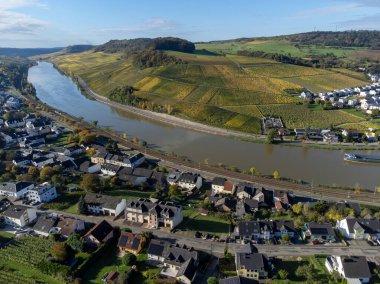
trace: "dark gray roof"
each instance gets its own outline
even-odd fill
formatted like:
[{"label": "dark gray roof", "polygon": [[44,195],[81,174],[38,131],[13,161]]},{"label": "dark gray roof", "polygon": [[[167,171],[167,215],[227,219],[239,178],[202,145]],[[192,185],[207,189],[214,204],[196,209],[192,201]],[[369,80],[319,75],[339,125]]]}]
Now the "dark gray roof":
[{"label": "dark gray roof", "polygon": [[308,227],[312,235],[324,235],[335,236],[334,231],[331,224],[329,223],[318,223],[310,222],[312,223],[308,223]]},{"label": "dark gray roof", "polygon": [[10,182],[4,183],[0,185],[0,190],[7,191],[9,192],[16,193],[22,190],[31,185],[33,184],[29,182],[23,182],[19,181],[21,182]]},{"label": "dark gray roof", "polygon": [[92,228],[86,235],[91,235],[100,242],[104,242],[102,241],[113,231],[113,227],[105,220],[103,220]]},{"label": "dark gray roof", "polygon": [[260,223],[257,221],[242,221],[238,223],[239,236],[253,236],[251,235],[256,234],[260,233]]},{"label": "dark gray roof", "polygon": [[148,254],[161,257],[164,257],[165,254],[168,246],[170,245],[170,243],[166,241],[158,239],[152,239],[150,242],[147,252]]},{"label": "dark gray roof", "polygon": [[341,257],[342,259],[343,269],[345,273],[346,278],[369,278],[372,276],[371,275],[368,263],[365,257],[363,256],[343,256]]},{"label": "dark gray roof", "polygon": [[197,263],[199,256],[198,252],[191,247],[187,247],[186,245],[182,245],[176,244],[174,245],[169,245],[166,252],[165,259],[165,263],[167,263],[178,266],[182,266],[182,264],[183,264],[191,258],[193,258]]},{"label": "dark gray roof", "polygon": [[259,282],[259,281],[252,279],[239,276],[234,276],[230,277],[222,279],[219,280],[219,284],[258,284]]},{"label": "dark gray roof", "polygon": [[260,253],[249,253],[251,254],[243,253],[237,253],[236,256],[236,269],[238,270],[242,268],[243,267],[248,270],[265,270],[267,266],[267,261],[266,256]]},{"label": "dark gray roof", "polygon": [[37,231],[47,233],[51,232],[50,231],[54,226],[56,222],[56,218],[45,216],[47,215],[40,215],[36,223],[33,227],[34,230]]},{"label": "dark gray roof", "polygon": [[372,234],[380,233],[380,219],[372,218],[366,218],[362,219],[354,218],[347,218],[347,223],[349,232],[352,233],[354,232],[354,228],[356,225],[356,229],[360,226],[364,231],[365,233]]},{"label": "dark gray roof", "polygon": [[110,196],[102,195],[94,193],[87,193],[84,198],[84,202],[87,204],[95,205],[104,208],[115,209],[117,205],[121,202],[121,198],[115,198]]},{"label": "dark gray roof", "polygon": [[155,212],[158,216],[163,217],[173,217],[175,213],[179,210],[181,210],[181,206],[174,202],[168,201],[159,201],[150,199],[146,199],[140,198],[141,199],[128,200],[127,203],[126,210],[131,209],[136,209],[141,210],[142,214],[148,214],[148,212],[152,213]]},{"label": "dark gray roof", "polygon": [[198,174],[190,173],[182,173],[179,179],[180,183],[181,182],[193,184],[195,184],[197,180],[199,175]]},{"label": "dark gray roof", "polygon": [[28,207],[20,205],[11,205],[13,206],[9,206],[3,213],[3,215],[7,217],[19,219],[24,213],[28,208]]},{"label": "dark gray roof", "polygon": [[222,186],[224,186],[224,183],[228,180],[222,177],[215,177],[212,182],[213,185]]},{"label": "dark gray roof", "polygon": [[195,262],[193,258],[190,258],[182,265],[178,271],[177,276],[177,277],[184,276],[191,281],[193,280],[196,273],[196,269]]},{"label": "dark gray roof", "polygon": [[116,173],[119,171],[120,167],[120,166],[112,164],[106,163],[101,166],[102,169]]},{"label": "dark gray roof", "polygon": [[146,179],[150,179],[152,177],[153,173],[153,171],[148,169],[140,168],[135,168],[133,171],[133,175],[138,176],[142,176],[148,178]]}]

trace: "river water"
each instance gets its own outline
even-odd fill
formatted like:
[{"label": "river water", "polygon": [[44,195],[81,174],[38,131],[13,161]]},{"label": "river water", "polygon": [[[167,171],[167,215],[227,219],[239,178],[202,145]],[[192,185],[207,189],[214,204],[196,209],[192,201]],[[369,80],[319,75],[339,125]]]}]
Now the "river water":
[{"label": "river water", "polygon": [[[376,186],[380,186],[380,165],[360,164],[354,164],[343,161],[344,150],[326,150],[298,147],[278,146],[246,142],[214,135],[205,134],[148,120],[87,98],[83,96],[71,79],[57,71],[51,63],[41,62],[36,66],[29,68],[28,81],[34,85],[39,99],[51,106],[77,117],[82,117],[89,122],[97,120],[100,126],[106,126],[132,137],[137,137],[146,141],[152,146],[157,147],[165,151],[172,152],[186,156],[195,161],[202,162],[207,159],[210,164],[222,163],[247,170],[251,167],[264,174],[272,174],[274,170],[278,170],[281,176],[304,180],[316,184],[337,185],[354,187],[357,183],[363,188],[372,189]],[[364,153],[371,154],[378,151],[364,151]]]}]

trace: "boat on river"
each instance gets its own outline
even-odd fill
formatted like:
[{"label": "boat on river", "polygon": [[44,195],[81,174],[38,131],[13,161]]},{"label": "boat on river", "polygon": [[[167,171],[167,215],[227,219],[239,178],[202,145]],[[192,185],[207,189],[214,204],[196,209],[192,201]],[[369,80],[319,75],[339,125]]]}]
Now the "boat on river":
[{"label": "boat on river", "polygon": [[344,160],[347,161],[351,162],[368,163],[380,163],[380,156],[370,155],[366,155],[349,153],[345,153],[344,156]]}]

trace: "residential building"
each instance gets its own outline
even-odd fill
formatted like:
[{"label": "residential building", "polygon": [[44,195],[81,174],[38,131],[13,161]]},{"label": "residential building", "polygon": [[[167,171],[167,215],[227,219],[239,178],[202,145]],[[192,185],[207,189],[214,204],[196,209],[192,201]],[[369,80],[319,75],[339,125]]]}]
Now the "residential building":
[{"label": "residential building", "polygon": [[98,215],[100,214],[110,216],[118,216],[123,213],[123,212],[126,207],[126,200],[122,198],[116,198],[109,196],[102,195],[93,193],[87,193],[84,198],[84,200],[87,209],[91,214]]},{"label": "residential building", "polygon": [[48,237],[50,234],[55,232],[55,225],[57,221],[58,220],[54,217],[51,217],[47,215],[43,215],[39,216],[36,223],[33,227],[34,232],[39,235],[46,237]]},{"label": "residential building", "polygon": [[143,224],[145,224],[151,228],[163,227],[172,229],[182,222],[183,218],[183,214],[181,206],[174,202],[164,201],[159,201],[155,199],[137,199],[133,200],[128,200],[125,211],[125,220],[133,222]]},{"label": "residential building", "polygon": [[67,238],[72,234],[79,233],[83,232],[85,229],[85,222],[82,220],[70,217],[64,216],[60,216],[56,225],[56,227],[62,237]]},{"label": "residential building", "polygon": [[0,185],[0,195],[6,196],[15,199],[15,200],[23,198],[27,193],[30,190],[34,188],[34,184],[29,182],[24,182],[18,181],[20,182],[9,182],[1,184]]},{"label": "residential building", "polygon": [[20,205],[10,205],[2,214],[3,216],[6,224],[17,227],[23,227],[31,223],[35,220],[37,219],[36,209]]},{"label": "residential building", "polygon": [[131,253],[137,256],[144,246],[146,239],[143,235],[139,234],[135,234],[127,232],[121,232],[118,242],[118,246],[120,250],[120,251],[125,252]]},{"label": "residential building", "polygon": [[46,182],[39,185],[38,185],[31,189],[29,189],[26,195],[27,199],[34,202],[47,203],[53,200],[58,197],[55,186],[54,186],[48,182]]},{"label": "residential building", "polygon": [[201,176],[199,174],[189,173],[182,173],[179,178],[177,183],[179,187],[192,191],[196,189],[200,189],[202,186],[203,181]]},{"label": "residential building", "polygon": [[371,274],[367,260],[364,256],[330,256],[326,258],[325,266],[330,273],[334,271],[338,272],[340,276],[347,280],[347,283],[368,283],[371,278]]},{"label": "residential building", "polygon": [[219,177],[213,179],[212,186],[213,194],[224,194],[233,195],[235,192],[235,188],[236,190],[235,184],[223,178],[217,178]]},{"label": "residential building", "polygon": [[152,239],[147,250],[148,260],[158,261],[159,262],[163,262],[166,255],[167,248],[169,247],[170,243],[167,241],[159,239]]},{"label": "residential building", "polygon": [[269,262],[267,257],[263,254],[259,253],[235,253],[235,260],[237,275],[240,276],[257,280],[264,279],[268,277],[269,266]]},{"label": "residential building", "polygon": [[99,245],[108,241],[113,238],[114,234],[113,233],[114,229],[113,228],[107,221],[103,220],[92,228],[83,238],[85,242],[91,244],[95,246],[99,246]]},{"label": "residential building", "polygon": [[335,240],[335,234],[332,225],[329,223],[319,223],[311,222],[305,224],[305,237],[306,239],[310,239],[311,241],[328,242],[334,242]]},{"label": "residential building", "polygon": [[244,185],[238,185],[236,190],[236,194],[237,198],[242,199],[250,199],[254,197],[256,193],[256,189],[250,186]]},{"label": "residential building", "polygon": [[106,163],[102,165],[101,166],[101,170],[102,174],[110,176],[115,176],[120,169],[121,167],[118,165],[111,164],[107,163]]},{"label": "residential building", "polygon": [[355,218],[351,216],[337,221],[336,226],[339,232],[341,232],[345,238],[359,240],[375,240],[380,239],[380,219],[372,218]]}]

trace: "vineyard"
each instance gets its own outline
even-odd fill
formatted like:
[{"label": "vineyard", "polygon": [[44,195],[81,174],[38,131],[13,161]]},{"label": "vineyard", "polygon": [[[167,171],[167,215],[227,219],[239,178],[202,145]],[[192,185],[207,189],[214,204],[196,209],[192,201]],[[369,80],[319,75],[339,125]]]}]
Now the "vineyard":
[{"label": "vineyard", "polygon": [[36,267],[42,260],[46,260],[49,254],[54,241],[31,236],[25,236],[14,241],[3,249],[0,249],[0,283],[61,283],[47,275],[42,274]]},{"label": "vineyard", "polygon": [[214,52],[210,44],[202,45],[192,54],[170,51],[166,52],[183,60],[186,64],[171,64],[164,66],[141,69],[136,68],[129,59],[124,58],[121,54],[111,54],[95,52],[88,52],[59,56],[50,59],[69,74],[79,75],[95,92],[106,97],[115,86],[127,85],[134,86],[137,90],[134,95],[141,97],[154,104],[164,106],[169,105],[173,107],[173,114],[183,118],[219,127],[248,132],[261,133],[259,120],[263,115],[272,115],[281,116],[287,127],[304,127],[306,123],[312,127],[328,127],[332,124],[353,123],[361,122],[360,118],[338,110],[332,111],[311,111],[307,107],[296,104],[302,101],[295,95],[306,89],[316,92],[338,89],[363,85],[367,83],[362,74],[349,70],[342,69],[334,70],[306,67],[279,63],[269,59],[240,56],[230,50],[236,51],[243,47],[249,50],[256,50],[263,47],[277,49],[289,49],[289,53],[301,51],[283,41],[279,42],[266,41],[250,43],[232,43],[214,44],[213,48],[221,48],[228,52],[222,56],[201,49],[206,48]]}]

